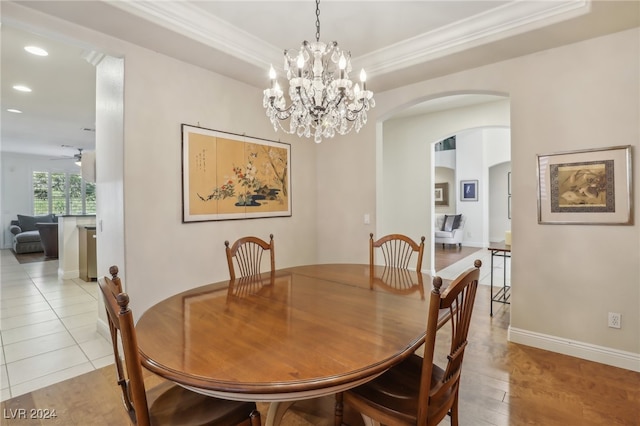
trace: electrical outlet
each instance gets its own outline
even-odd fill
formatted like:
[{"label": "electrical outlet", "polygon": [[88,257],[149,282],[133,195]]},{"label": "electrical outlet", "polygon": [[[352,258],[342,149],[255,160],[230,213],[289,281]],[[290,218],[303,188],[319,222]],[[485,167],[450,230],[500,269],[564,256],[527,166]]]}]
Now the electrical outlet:
[{"label": "electrical outlet", "polygon": [[609,312],[608,315],[608,326],[611,328],[615,328],[620,329],[621,327],[621,314],[619,313],[615,313]]}]

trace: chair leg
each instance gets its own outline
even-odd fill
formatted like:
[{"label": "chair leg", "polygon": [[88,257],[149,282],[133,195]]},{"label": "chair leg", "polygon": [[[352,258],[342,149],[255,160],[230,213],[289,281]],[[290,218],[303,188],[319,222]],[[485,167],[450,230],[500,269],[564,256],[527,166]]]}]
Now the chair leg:
[{"label": "chair leg", "polygon": [[261,426],[261,418],[260,414],[257,410],[253,410],[255,411],[252,411],[249,417],[250,417],[251,426]]},{"label": "chair leg", "polygon": [[456,391],[456,394],[454,398],[453,404],[450,411],[451,415],[451,426],[458,426],[458,391]]}]

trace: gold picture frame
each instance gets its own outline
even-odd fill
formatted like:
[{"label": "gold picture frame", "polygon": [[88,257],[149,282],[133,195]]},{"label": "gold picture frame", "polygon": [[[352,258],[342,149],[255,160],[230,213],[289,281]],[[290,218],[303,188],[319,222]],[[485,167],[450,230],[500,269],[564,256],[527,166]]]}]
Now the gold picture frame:
[{"label": "gold picture frame", "polygon": [[434,202],[435,206],[449,206],[449,194],[448,187],[449,185],[447,181],[443,183],[435,183],[434,198]]},{"label": "gold picture frame", "polygon": [[631,146],[627,145],[541,155],[537,155],[538,195],[538,223],[543,224],[633,225],[632,174]]},{"label": "gold picture frame", "polygon": [[183,198],[183,223],[205,221],[292,216],[290,171],[291,163],[290,145],[283,143],[189,125],[182,123],[182,176]]}]

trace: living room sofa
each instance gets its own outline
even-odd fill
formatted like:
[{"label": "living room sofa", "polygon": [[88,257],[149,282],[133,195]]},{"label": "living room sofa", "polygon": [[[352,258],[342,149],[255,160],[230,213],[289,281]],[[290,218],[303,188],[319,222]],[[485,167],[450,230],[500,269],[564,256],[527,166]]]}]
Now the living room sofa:
[{"label": "living room sofa", "polygon": [[50,213],[49,215],[35,216],[17,215],[18,219],[10,222],[10,231],[13,235],[13,249],[15,253],[19,254],[39,252],[45,251],[41,241],[40,233],[36,225],[38,223],[58,223],[58,217]]}]

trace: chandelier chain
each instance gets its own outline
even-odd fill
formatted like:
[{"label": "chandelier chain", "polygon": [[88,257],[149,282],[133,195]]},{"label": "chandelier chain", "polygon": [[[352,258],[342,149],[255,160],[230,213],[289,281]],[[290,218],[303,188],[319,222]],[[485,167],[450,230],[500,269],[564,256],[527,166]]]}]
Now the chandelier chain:
[{"label": "chandelier chain", "polygon": [[316,41],[319,42],[320,38],[320,19],[319,21],[320,14],[319,3],[320,5],[320,0],[316,0]]}]

